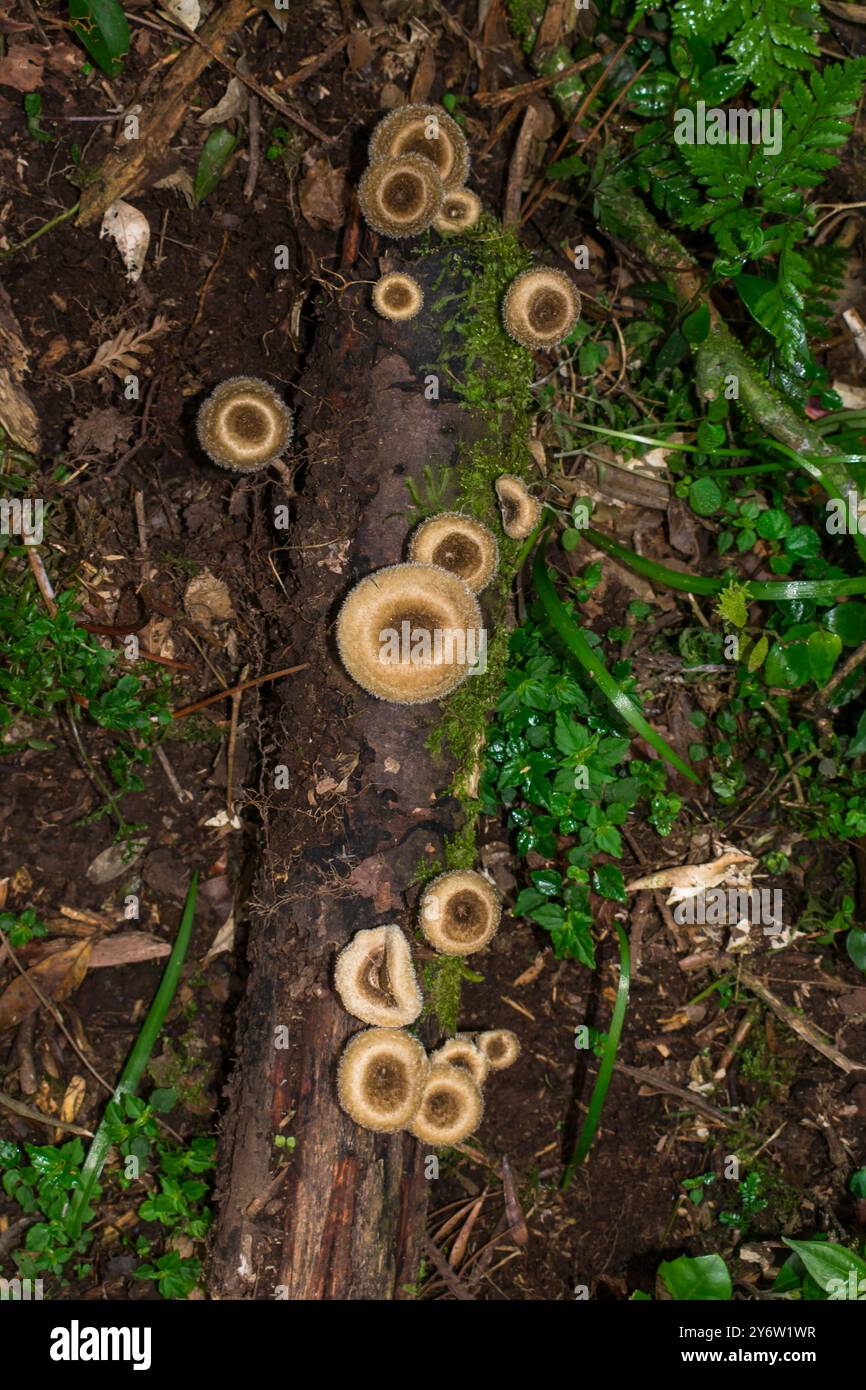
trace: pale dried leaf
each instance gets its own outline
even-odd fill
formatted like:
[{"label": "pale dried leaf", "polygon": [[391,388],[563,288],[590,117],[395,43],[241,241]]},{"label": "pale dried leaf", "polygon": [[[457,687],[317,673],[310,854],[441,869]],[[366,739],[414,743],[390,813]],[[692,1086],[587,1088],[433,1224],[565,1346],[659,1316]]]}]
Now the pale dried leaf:
[{"label": "pale dried leaf", "polygon": [[660,871],[630,882],[626,887],[629,892],[641,889],[654,889],[669,888],[671,892],[667,903],[671,904],[693,896],[708,888],[717,886],[746,871],[746,866],[757,863],[753,857],[741,851],[732,849],[713,861],[702,865],[689,864]]},{"label": "pale dried leaf", "polygon": [[208,127],[219,124],[223,124],[242,115],[248,108],[248,90],[238,77],[231,77],[223,97],[212,107],[198,117],[198,123]]},{"label": "pale dried leaf", "polygon": [[148,933],[139,931],[117,933],[99,940],[94,946],[89,968],[107,968],[159,958],[169,954],[171,949],[169,944]]},{"label": "pale dried leaf", "polygon": [[127,271],[127,280],[131,283],[137,282],[142,274],[150,240],[150,228],[146,217],[132,205],[122,200],[116,200],[109,205],[104,215],[99,235],[101,240],[107,236],[114,240],[119,250]]},{"label": "pale dried leaf", "polygon": [[86,877],[90,882],[99,885],[114,881],[131,868],[141,857],[147,846],[147,839],[142,839],[126,845],[115,844],[108,847],[96,856],[86,871]]},{"label": "pale dried leaf", "polygon": [[69,444],[72,451],[80,455],[91,451],[103,456],[112,454],[118,442],[126,443],[133,428],[133,420],[112,406],[91,410],[87,415],[75,421],[70,432]]},{"label": "pale dried leaf", "polygon": [[201,21],[201,13],[199,0],[163,0],[162,10],[189,31],[194,32],[197,28]]},{"label": "pale dried leaf", "polygon": [[168,331],[173,324],[162,315],[157,314],[150,329],[143,332],[133,329],[123,329],[112,339],[106,341],[99,346],[91,363],[71,376],[69,380],[91,375],[106,369],[122,379],[129,371],[138,367],[138,358],[133,354],[148,354],[151,350],[150,341]]},{"label": "pale dried leaf", "polygon": [[216,621],[227,621],[235,616],[227,584],[206,569],[191,579],[185,590],[183,601],[185,610],[192,620],[209,631]]},{"label": "pale dried leaf", "polygon": [[346,179],[344,170],[333,168],[328,159],[322,158],[314,161],[306,171],[299,193],[301,211],[305,219],[314,230],[321,230],[324,226],[336,231],[343,225],[346,205]]},{"label": "pale dried leaf", "polygon": [[92,946],[90,941],[76,942],[64,950],[51,955],[36,965],[24,975],[15,978],[0,997],[0,1033],[17,1025],[40,1005],[40,1000],[30,983],[35,984],[42,994],[53,1000],[63,1000],[77,989],[87,972]]}]

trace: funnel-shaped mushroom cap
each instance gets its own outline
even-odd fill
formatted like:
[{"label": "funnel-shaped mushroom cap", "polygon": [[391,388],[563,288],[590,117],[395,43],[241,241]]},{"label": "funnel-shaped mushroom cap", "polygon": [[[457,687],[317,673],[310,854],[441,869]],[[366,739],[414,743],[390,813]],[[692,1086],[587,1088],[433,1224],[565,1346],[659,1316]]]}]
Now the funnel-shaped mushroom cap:
[{"label": "funnel-shaped mushroom cap", "polygon": [[419,923],[426,938],[439,952],[452,955],[466,955],[479,950],[491,940],[497,929],[501,913],[499,897],[494,887],[479,873],[469,870],[459,870],[440,875],[429,883],[422,896],[419,909]]},{"label": "funnel-shaped mushroom cap", "polygon": [[440,1064],[431,1067],[423,1087],[420,1103],[415,1115],[408,1127],[411,1133],[421,1141],[434,1146],[446,1146],[455,1144],[469,1136],[479,1125],[483,1112],[483,1101],[478,1087],[468,1072],[458,1067]]},{"label": "funnel-shaped mushroom cap", "polygon": [[463,187],[447,189],[439,214],[434,220],[434,228],[442,234],[454,234],[461,233],[473,227],[478,223],[481,213],[481,201],[475,193]]},{"label": "funnel-shaped mushroom cap", "polygon": [[424,298],[421,288],[417,281],[407,274],[395,271],[385,274],[374,286],[372,294],[373,306],[381,316],[393,321],[405,321],[415,317],[423,306]]},{"label": "funnel-shaped mushroom cap", "polygon": [[197,416],[197,431],[199,442],[212,461],[223,467],[245,472],[261,469],[278,459],[291,441],[293,430],[292,415],[279,396],[266,382],[254,377],[235,377],[221,382],[202,405]]},{"label": "funnel-shaped mushroom cap", "polygon": [[495,488],[500,505],[503,529],[506,535],[513,539],[522,539],[530,535],[537,525],[541,515],[541,506],[537,499],[530,494],[524,482],[515,475],[505,474],[496,479]]},{"label": "funnel-shaped mushroom cap", "polygon": [[456,1037],[449,1039],[433,1053],[430,1060],[433,1065],[450,1065],[467,1071],[480,1089],[486,1080],[488,1069],[488,1062],[471,1037],[458,1034]]},{"label": "funnel-shaped mushroom cap", "polygon": [[482,1033],[476,1037],[476,1045],[485,1057],[491,1069],[498,1070],[510,1067],[517,1059],[521,1050],[518,1038],[512,1031],[505,1029],[497,1029]]},{"label": "funnel-shaped mushroom cap", "polygon": [[371,694],[389,702],[405,704],[424,703],[443,697],[462,683],[487,652],[478,601],[466,585],[451,572],[434,565],[402,564],[381,569],[365,578],[349,593],[338,615],[336,637],[342,661],[349,675]]},{"label": "funnel-shaped mushroom cap", "polygon": [[394,238],[415,236],[430,226],[440,209],[443,195],[442,185],[435,166],[430,161],[415,154],[383,159],[367,168],[358,185],[358,201],[365,219],[372,228],[383,235]]},{"label": "funnel-shaped mushroom cap", "polygon": [[398,1028],[414,1022],[421,1012],[423,1000],[416,978],[409,945],[398,925],[387,925],[358,932],[338,956],[335,968],[335,987],[347,1012],[369,1024],[386,1028]]},{"label": "funnel-shaped mushroom cap", "polygon": [[480,592],[489,582],[498,567],[498,545],[492,532],[482,522],[461,513],[447,512],[435,515],[422,523],[413,536],[410,546],[410,557],[412,561],[437,565],[450,571],[464,581],[473,592]]},{"label": "funnel-shaped mushroom cap", "polygon": [[413,104],[393,111],[381,120],[374,130],[369,147],[370,162],[374,163],[384,158],[411,154],[425,158],[433,163],[445,188],[450,189],[464,183],[469,171],[469,152],[466,139],[457,123],[440,106]]},{"label": "funnel-shaped mushroom cap", "polygon": [[555,346],[571,333],[580,315],[580,296],[568,276],[555,269],[541,268],[525,271],[514,280],[507,291],[503,307],[503,317],[507,331],[517,341],[527,347],[540,349]]},{"label": "funnel-shaped mushroom cap", "polygon": [[367,1129],[386,1133],[405,1128],[417,1111],[429,1066],[424,1047],[408,1033],[399,1030],[372,1028],[353,1036],[344,1050],[338,1067],[338,1097],[341,1107],[358,1124]]}]

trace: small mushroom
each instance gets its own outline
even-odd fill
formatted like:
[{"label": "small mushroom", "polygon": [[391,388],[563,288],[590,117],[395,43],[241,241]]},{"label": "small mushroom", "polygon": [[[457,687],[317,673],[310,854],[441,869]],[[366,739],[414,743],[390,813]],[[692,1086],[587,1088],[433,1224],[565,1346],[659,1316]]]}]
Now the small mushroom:
[{"label": "small mushroom", "polygon": [[423,522],[413,536],[410,546],[410,559],[415,562],[438,565],[457,575],[476,593],[484,589],[496,572],[499,558],[497,541],[487,526],[470,516],[455,512],[445,512],[434,516]]},{"label": "small mushroom", "polygon": [[269,384],[255,377],[235,377],[222,381],[203,403],[198,413],[196,425],[199,443],[212,461],[220,466],[242,472],[257,471],[277,461],[291,441],[293,430],[292,413]]},{"label": "small mushroom", "polygon": [[433,1065],[448,1065],[461,1068],[468,1072],[479,1088],[483,1086],[487,1076],[489,1064],[486,1057],[479,1049],[472,1038],[466,1035],[458,1034],[456,1037],[449,1039],[432,1054],[430,1060]]},{"label": "small mushroom", "polygon": [[409,945],[399,926],[388,925],[359,931],[337,957],[334,977],[335,987],[346,1010],[365,1023],[386,1028],[399,1028],[415,1021],[422,1009],[423,1000],[416,978]]},{"label": "small mushroom", "polygon": [[494,1070],[509,1068],[519,1057],[521,1049],[519,1040],[511,1030],[498,1029],[484,1032],[476,1036],[476,1045],[487,1061],[490,1068]]},{"label": "small mushroom", "polygon": [[466,188],[454,188],[446,191],[440,211],[433,223],[434,228],[443,235],[461,233],[477,225],[481,214],[481,201],[475,193]]},{"label": "small mushroom", "polygon": [[472,870],[457,870],[440,875],[429,883],[422,896],[419,908],[419,924],[427,940],[440,952],[450,955],[466,955],[476,952],[487,944],[496,932],[501,914],[501,907],[497,890],[479,873]]},{"label": "small mushroom", "polygon": [[541,514],[541,506],[537,499],[530,494],[525,484],[519,477],[509,474],[504,474],[496,479],[495,488],[499,500],[504,533],[511,539],[522,539],[530,535],[538,524]]},{"label": "small mushroom", "polygon": [[435,166],[431,161],[416,154],[405,154],[398,157],[384,158],[368,167],[362,176],[357,191],[360,208],[368,224],[382,235],[394,238],[415,236],[431,225],[441,207],[443,193],[442,184]]},{"label": "small mushroom", "polygon": [[425,158],[434,164],[444,187],[449,190],[463,184],[468,176],[470,159],[467,141],[458,124],[440,106],[421,104],[413,104],[392,111],[377,124],[370,141],[369,150],[370,163],[376,163],[384,158],[410,154]]},{"label": "small mushroom", "polygon": [[394,271],[386,274],[374,285],[372,296],[373,306],[381,316],[390,320],[401,322],[414,318],[420,311],[424,302],[423,292],[417,281],[408,274]]},{"label": "small mushroom", "polygon": [[512,282],[506,294],[503,306],[503,318],[507,331],[516,341],[529,348],[543,349],[557,345],[571,333],[580,316],[581,298],[569,277],[561,271],[549,268],[536,268],[524,272]]},{"label": "small mushroom", "polygon": [[384,1133],[391,1133],[406,1127],[418,1110],[429,1065],[423,1046],[407,1032],[392,1029],[370,1028],[351,1038],[340,1059],[337,1082],[339,1104],[356,1123],[367,1129]]},{"label": "small mushroom", "polygon": [[408,563],[383,568],[366,577],[350,591],[337,618],[336,639],[341,659],[349,675],[373,696],[397,704],[424,703],[444,697],[462,683],[486,652],[482,615],[473,592],[455,575],[439,566]]},{"label": "small mushroom", "polygon": [[431,1067],[424,1082],[419,1106],[408,1128],[417,1139],[434,1146],[450,1146],[466,1138],[478,1127],[483,1113],[483,1100],[478,1086],[467,1071],[455,1066],[438,1064]]}]

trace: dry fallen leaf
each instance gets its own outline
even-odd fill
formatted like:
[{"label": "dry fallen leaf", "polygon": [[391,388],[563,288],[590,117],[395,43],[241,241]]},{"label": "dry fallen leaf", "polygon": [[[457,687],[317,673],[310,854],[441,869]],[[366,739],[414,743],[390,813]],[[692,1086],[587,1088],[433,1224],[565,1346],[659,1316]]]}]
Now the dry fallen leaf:
[{"label": "dry fallen leaf", "polygon": [[98,885],[113,881],[129,870],[141,857],[148,843],[145,838],[126,845],[111,845],[97,855],[86,871],[87,880]]},{"label": "dry fallen leaf", "polygon": [[201,20],[201,13],[199,0],[165,0],[161,7],[171,18],[190,31],[195,31]]},{"label": "dry fallen leaf", "polygon": [[206,568],[191,580],[185,589],[183,601],[185,610],[192,620],[200,626],[210,631],[215,621],[226,621],[232,619],[235,615],[227,585]]},{"label": "dry fallen leaf", "polygon": [[99,346],[91,363],[68,378],[70,380],[91,375],[102,370],[108,370],[121,379],[129,373],[137,370],[140,364],[138,355],[151,353],[150,340],[166,332],[172,327],[172,323],[161,315],[157,314],[150,329],[143,331],[132,329],[121,330],[114,338],[106,341]]},{"label": "dry fallen leaf", "polygon": [[9,86],[23,93],[35,91],[42,83],[46,53],[45,49],[22,41],[10,46],[7,55],[0,60],[0,85]]},{"label": "dry fallen leaf", "polygon": [[346,204],[346,186],[345,171],[333,168],[328,159],[324,158],[313,162],[307,170],[300,187],[299,200],[302,214],[313,230],[321,230],[323,226],[337,231],[343,224]]},{"label": "dry fallen leaf", "polygon": [[76,942],[62,951],[54,953],[36,965],[24,975],[15,978],[0,997],[0,1033],[14,1027],[40,1006],[40,1000],[31,985],[31,980],[43,994],[54,1000],[62,1000],[74,992],[86,976],[93,944],[86,940]]},{"label": "dry fallen leaf", "polygon": [[207,126],[222,124],[241,115],[248,109],[248,90],[238,77],[231,77],[222,99],[198,117],[198,123]]},{"label": "dry fallen leaf", "polygon": [[76,455],[83,455],[91,451],[102,456],[112,454],[118,442],[126,443],[133,428],[134,423],[131,417],[122,413],[113,406],[91,410],[85,417],[76,419],[70,432],[69,443],[70,448]]},{"label": "dry fallen leaf", "polygon": [[127,271],[127,280],[131,283],[137,282],[142,274],[150,240],[150,228],[146,217],[132,205],[122,200],[116,200],[106,209],[99,234],[100,240],[107,236],[114,240],[120,252]]},{"label": "dry fallen leaf", "polygon": [[86,1094],[86,1081],[80,1074],[75,1074],[70,1079],[60,1107],[59,1118],[65,1124],[72,1124],[77,1118]]},{"label": "dry fallen leaf", "polygon": [[738,850],[731,850],[712,862],[698,865],[692,864],[666,869],[632,881],[625,886],[627,891],[667,888],[671,890],[668,900],[669,905],[694,896],[708,888],[717,886],[743,872],[747,872],[746,865],[753,865],[757,862],[750,855]]},{"label": "dry fallen leaf", "polygon": [[119,966],[162,957],[169,954],[171,949],[169,944],[146,932],[134,931],[113,934],[98,941],[94,945],[90,963],[91,969]]}]

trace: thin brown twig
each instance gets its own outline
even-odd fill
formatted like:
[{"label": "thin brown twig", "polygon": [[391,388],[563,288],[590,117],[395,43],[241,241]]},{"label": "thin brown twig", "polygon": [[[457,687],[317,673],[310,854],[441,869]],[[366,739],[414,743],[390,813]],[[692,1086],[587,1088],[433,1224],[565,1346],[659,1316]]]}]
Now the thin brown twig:
[{"label": "thin brown twig", "polygon": [[172,718],[177,719],[184,717],[217,702],[233,696],[238,693],[242,693],[261,684],[295,674],[309,668],[310,662],[304,663],[253,678],[233,687],[218,692],[201,700],[172,712]]}]

